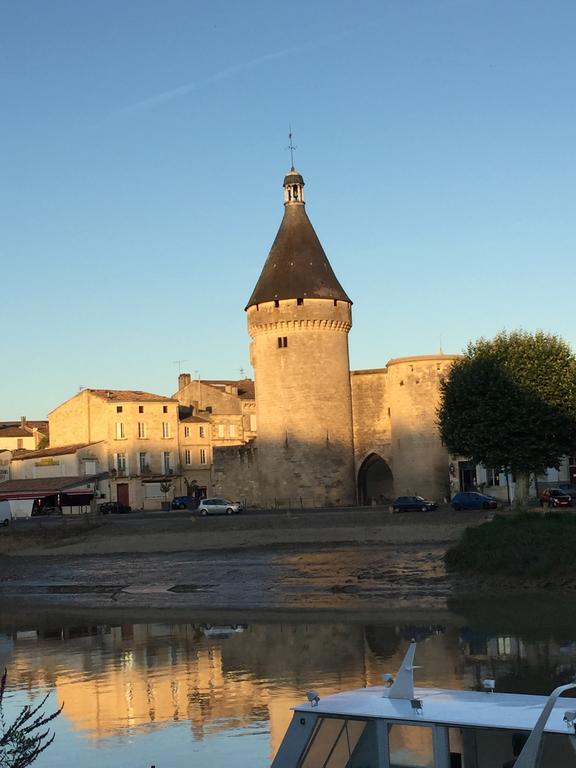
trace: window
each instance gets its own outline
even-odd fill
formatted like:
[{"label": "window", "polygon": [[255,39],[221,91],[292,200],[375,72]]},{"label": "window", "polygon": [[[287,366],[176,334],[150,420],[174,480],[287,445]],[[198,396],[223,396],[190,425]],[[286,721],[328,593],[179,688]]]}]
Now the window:
[{"label": "window", "polygon": [[168,422],[162,422],[162,437],[165,438],[170,438],[170,423]]},{"label": "window", "polygon": [[299,306],[303,305],[304,301],[303,298],[297,298],[297,305]]},{"label": "window", "polygon": [[486,480],[487,486],[500,486],[500,470],[491,468],[486,468]]},{"label": "window", "polygon": [[116,439],[125,439],[125,435],[124,424],[123,422],[116,422],[115,427],[115,435]]},{"label": "window", "polygon": [[229,436],[232,438],[236,437],[236,425],[232,424],[230,425],[229,426]]},{"label": "window", "polygon": [[140,405],[138,408],[138,412],[140,413],[144,413],[144,406]]},{"label": "window", "polygon": [[[318,721],[300,764],[302,768],[316,768],[320,766],[327,768],[338,766],[347,766],[354,768],[359,766],[379,764],[375,723],[368,723],[364,720],[321,717]],[[414,764],[402,761],[390,764],[395,766]]]},{"label": "window", "polygon": [[187,426],[185,426],[184,429],[184,437],[187,438],[190,436],[190,428]]},{"label": "window", "polygon": [[138,422],[138,437],[144,440],[147,436],[147,427],[145,422]]},{"label": "window", "polygon": [[199,429],[199,436],[200,438],[204,438],[205,436],[205,428],[202,426],[200,426]]},{"label": "window", "polygon": [[225,434],[225,425],[223,424],[218,424],[218,437],[220,438],[224,438]]},{"label": "window", "polygon": [[163,406],[163,413],[168,413],[168,406]]},{"label": "window", "polygon": [[171,456],[170,452],[164,452],[163,455],[163,462],[164,474],[170,474],[171,468]]},{"label": "window", "polygon": [[123,411],[123,406],[117,406],[116,408],[116,412],[118,413],[122,413]]},{"label": "window", "polygon": [[202,448],[201,450],[200,448],[200,464],[204,465],[207,463],[206,460],[206,450]]},{"label": "window", "polygon": [[432,728],[428,726],[396,724],[388,724],[389,758],[391,766],[410,766],[414,768],[431,768],[435,765],[434,757]]},{"label": "window", "polygon": [[147,455],[146,452],[140,452],[139,455],[139,465],[140,473],[145,473],[148,469]]},{"label": "window", "polygon": [[512,647],[512,641],[511,637],[503,636],[505,637],[497,637],[497,651],[499,656],[507,656],[511,655]]},{"label": "window", "polygon": [[274,301],[274,306],[275,308],[279,308],[280,304],[281,303],[277,300]]},{"label": "window", "polygon": [[277,341],[278,347],[279,348],[285,348],[288,346],[288,342],[287,337],[278,337]]},{"label": "window", "polygon": [[116,467],[118,474],[126,474],[126,453],[116,453]]},{"label": "window", "polygon": [[191,451],[187,448],[184,452],[184,462],[187,466],[191,464]]}]

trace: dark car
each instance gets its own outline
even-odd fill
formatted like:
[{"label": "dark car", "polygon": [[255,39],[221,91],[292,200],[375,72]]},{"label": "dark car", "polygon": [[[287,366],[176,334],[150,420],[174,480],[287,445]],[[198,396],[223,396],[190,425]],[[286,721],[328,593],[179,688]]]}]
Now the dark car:
[{"label": "dark car", "polygon": [[568,483],[561,483],[563,484],[558,484],[557,488],[561,489],[566,495],[569,495],[572,501],[572,504],[575,504],[576,500],[576,486]]},{"label": "dark car", "polygon": [[566,491],[559,488],[545,488],[540,497],[540,506],[547,505],[553,507],[567,507],[572,505],[572,496]]},{"label": "dark car", "polygon": [[132,509],[129,505],[125,505],[116,501],[111,501],[100,504],[98,507],[100,514],[119,514],[128,513],[132,511]]},{"label": "dark car", "polygon": [[452,497],[451,504],[454,510],[471,509],[496,509],[498,505],[498,501],[493,497],[477,492],[466,491],[457,493]]},{"label": "dark car", "polygon": [[194,507],[194,500],[187,496],[177,496],[172,500],[171,505],[172,509],[180,510]]},{"label": "dark car", "polygon": [[401,496],[394,500],[391,506],[394,513],[414,511],[423,511],[423,512],[435,510],[439,507],[437,504],[431,501],[426,500],[419,496]]}]

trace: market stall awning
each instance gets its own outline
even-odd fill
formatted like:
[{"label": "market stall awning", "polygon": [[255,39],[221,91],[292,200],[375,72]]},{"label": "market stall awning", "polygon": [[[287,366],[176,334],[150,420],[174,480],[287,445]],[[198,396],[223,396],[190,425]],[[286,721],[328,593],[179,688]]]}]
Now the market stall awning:
[{"label": "market stall awning", "polygon": [[85,476],[42,478],[10,480],[0,484],[0,500],[46,498],[60,493],[73,494],[93,494],[96,480],[107,476],[107,472],[96,475]]}]

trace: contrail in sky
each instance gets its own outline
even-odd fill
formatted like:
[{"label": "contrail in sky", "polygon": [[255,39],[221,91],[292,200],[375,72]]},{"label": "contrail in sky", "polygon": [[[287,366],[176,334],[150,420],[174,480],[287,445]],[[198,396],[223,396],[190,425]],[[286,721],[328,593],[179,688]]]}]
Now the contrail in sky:
[{"label": "contrail in sky", "polygon": [[151,96],[133,104],[121,108],[109,114],[102,122],[107,122],[119,117],[132,114],[167,103],[213,84],[230,78],[236,75],[261,65],[266,62],[283,58],[300,52],[304,50],[317,47],[339,41],[354,34],[360,29],[368,26],[372,27],[377,21],[366,24],[336,35],[328,36],[324,38],[311,41],[292,47],[260,56],[251,60],[231,66],[197,81],[192,81]]}]

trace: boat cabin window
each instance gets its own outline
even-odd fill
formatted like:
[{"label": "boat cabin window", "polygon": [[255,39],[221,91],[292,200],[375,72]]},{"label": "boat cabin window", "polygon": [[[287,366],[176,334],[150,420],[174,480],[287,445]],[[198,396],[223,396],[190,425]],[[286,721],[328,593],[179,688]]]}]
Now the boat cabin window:
[{"label": "boat cabin window", "polygon": [[320,717],[300,762],[298,768],[379,768],[375,723],[363,720],[325,717]]},{"label": "boat cabin window", "polygon": [[395,724],[388,724],[388,731],[390,768],[434,768],[433,734],[430,726]]},{"label": "boat cabin window", "polygon": [[[523,747],[530,732],[466,728],[449,728],[450,765],[460,768],[511,768]],[[557,734],[544,734],[539,768],[559,768],[563,766],[576,765],[576,738]],[[574,739],[574,746],[570,742],[570,738]]]}]

